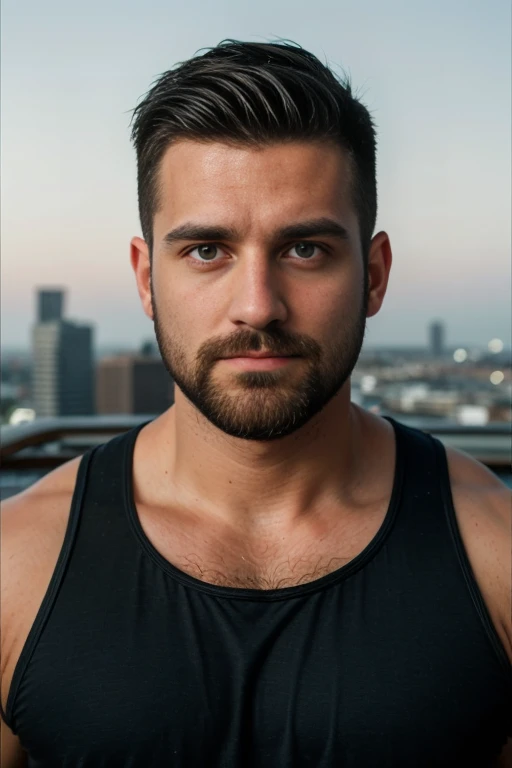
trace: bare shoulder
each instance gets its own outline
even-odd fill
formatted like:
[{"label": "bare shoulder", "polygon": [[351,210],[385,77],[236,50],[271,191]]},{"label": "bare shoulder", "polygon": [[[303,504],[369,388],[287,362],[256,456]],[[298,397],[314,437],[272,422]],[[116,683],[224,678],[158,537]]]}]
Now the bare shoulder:
[{"label": "bare shoulder", "polygon": [[512,492],[495,474],[482,464],[460,451],[446,447],[452,495],[456,517],[461,536],[478,585],[505,649],[512,663],[511,577],[512,545]]},{"label": "bare shoulder", "polygon": [[15,565],[19,556],[32,560],[38,551],[47,547],[53,539],[64,533],[71,499],[73,494],[76,477],[81,456],[52,471],[26,490],[2,502],[1,509],[1,528],[2,564],[8,573]]},{"label": "bare shoulder", "polygon": [[4,501],[2,505],[0,522],[1,526],[1,597],[0,601],[1,645],[1,697],[4,708],[15,665],[48,587],[64,540],[80,457],[61,466],[21,493]]}]

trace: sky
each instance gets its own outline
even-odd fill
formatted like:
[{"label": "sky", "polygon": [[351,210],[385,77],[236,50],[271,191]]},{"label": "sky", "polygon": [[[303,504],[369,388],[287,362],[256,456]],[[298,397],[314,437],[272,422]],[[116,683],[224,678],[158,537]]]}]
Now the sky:
[{"label": "sky", "polygon": [[349,73],[354,87],[377,123],[379,212],[376,231],[385,229],[391,238],[394,260],[387,296],[379,314],[369,320],[366,345],[424,344],[431,319],[446,322],[448,344],[480,346],[497,336],[511,344],[511,13],[509,0],[414,0],[315,0],[258,0],[257,4],[232,0],[179,0],[91,0],[80,4],[62,0],[2,0],[1,51],[1,346],[28,347],[35,314],[35,286],[66,286],[68,317],[95,323],[96,344],[134,347],[153,335],[153,326],[142,312],[129,262],[129,240],[141,231],[137,213],[135,155],[130,140],[130,112],[158,75],[227,37],[258,42],[286,37],[315,53],[323,62]]}]

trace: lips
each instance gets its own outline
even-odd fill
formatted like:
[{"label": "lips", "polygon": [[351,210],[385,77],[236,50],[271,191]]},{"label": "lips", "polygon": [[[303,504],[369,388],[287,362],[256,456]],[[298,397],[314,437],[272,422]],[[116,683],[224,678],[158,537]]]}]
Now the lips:
[{"label": "lips", "polygon": [[296,356],[281,356],[279,357],[259,354],[258,356],[241,356],[229,358],[225,358],[219,362],[224,362],[227,367],[241,372],[256,371],[272,371],[287,367],[295,359],[299,358]]},{"label": "lips", "polygon": [[229,356],[222,359],[247,358],[260,359],[279,358],[292,357],[296,357],[296,355],[276,354],[264,352],[248,352],[244,353],[241,353]]}]

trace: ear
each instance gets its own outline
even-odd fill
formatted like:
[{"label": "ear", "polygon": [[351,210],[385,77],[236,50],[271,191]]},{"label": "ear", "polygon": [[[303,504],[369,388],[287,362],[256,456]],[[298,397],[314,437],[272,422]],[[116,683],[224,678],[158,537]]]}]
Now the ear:
[{"label": "ear", "polygon": [[138,291],[144,311],[148,318],[153,319],[153,313],[151,297],[151,267],[148,247],[145,241],[139,237],[133,237],[130,244],[130,256],[131,264],[135,274]]},{"label": "ear", "polygon": [[368,258],[368,265],[369,291],[367,317],[371,317],[378,313],[382,305],[387,288],[388,281],[392,263],[392,254],[391,247],[388,235],[384,232],[380,232],[372,238]]}]

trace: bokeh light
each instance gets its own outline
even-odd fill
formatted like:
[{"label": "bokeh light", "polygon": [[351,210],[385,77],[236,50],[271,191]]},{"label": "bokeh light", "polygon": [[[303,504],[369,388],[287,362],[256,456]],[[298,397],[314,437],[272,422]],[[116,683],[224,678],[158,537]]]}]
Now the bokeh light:
[{"label": "bokeh light", "polygon": [[498,385],[502,383],[504,379],[504,374],[502,371],[498,370],[491,373],[490,378],[491,383],[495,385]]},{"label": "bokeh light", "polygon": [[9,422],[10,425],[19,425],[25,423],[29,423],[34,421],[36,414],[34,409],[28,408],[19,407],[14,409],[10,417]]},{"label": "bokeh light", "polygon": [[491,353],[501,353],[504,347],[504,344],[502,340],[498,338],[493,338],[495,339],[490,340],[488,344],[488,348]]}]

